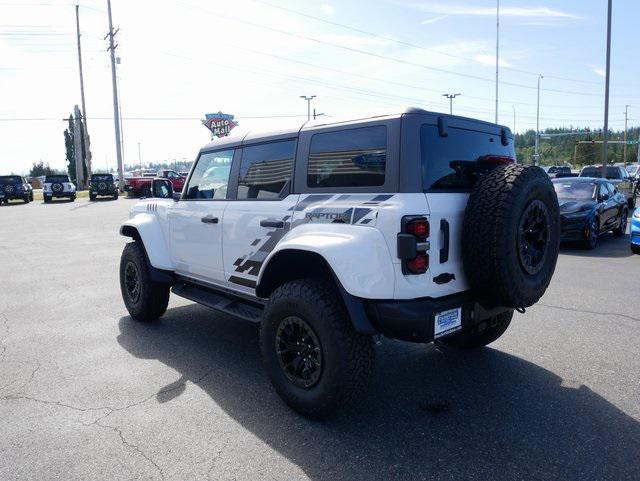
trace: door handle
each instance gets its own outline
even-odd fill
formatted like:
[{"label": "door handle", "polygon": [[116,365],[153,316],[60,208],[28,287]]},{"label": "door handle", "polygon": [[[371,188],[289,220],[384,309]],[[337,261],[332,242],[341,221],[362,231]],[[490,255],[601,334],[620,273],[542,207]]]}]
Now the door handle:
[{"label": "door handle", "polygon": [[441,218],[440,224],[440,228],[443,234],[443,242],[442,246],[440,250],[440,257],[439,259],[440,263],[444,263],[448,261],[449,255],[449,243],[450,233],[449,224],[447,220]]},{"label": "door handle", "polygon": [[201,222],[209,224],[218,224],[219,220],[218,217],[208,216],[206,216],[201,218]]},{"label": "door handle", "polygon": [[284,228],[284,221],[270,220],[261,220],[260,222],[260,226],[262,227],[273,228]]}]

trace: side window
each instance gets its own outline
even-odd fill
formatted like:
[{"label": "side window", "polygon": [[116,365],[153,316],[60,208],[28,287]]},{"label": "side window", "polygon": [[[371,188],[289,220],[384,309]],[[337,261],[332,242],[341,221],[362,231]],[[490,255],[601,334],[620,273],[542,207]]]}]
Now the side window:
[{"label": "side window", "polygon": [[178,174],[172,171],[167,171],[167,178],[171,179],[175,179],[179,178]]},{"label": "side window", "polygon": [[308,163],[307,182],[308,187],[354,187],[381,186],[385,181],[387,138],[387,126],[377,126],[314,134],[311,140]]},{"label": "side window", "polygon": [[234,153],[234,149],[215,152],[209,152],[201,154],[196,164],[186,190],[185,199],[225,199],[228,185],[232,161]]},{"label": "side window", "polygon": [[296,140],[286,140],[244,147],[242,151],[242,157],[238,182],[237,199],[278,199],[284,196],[289,192],[296,147]]}]

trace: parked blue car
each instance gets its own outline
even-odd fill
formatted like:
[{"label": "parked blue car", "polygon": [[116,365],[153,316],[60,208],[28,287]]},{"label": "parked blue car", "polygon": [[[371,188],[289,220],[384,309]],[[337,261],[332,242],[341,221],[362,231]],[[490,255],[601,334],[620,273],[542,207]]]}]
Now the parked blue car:
[{"label": "parked blue car", "polygon": [[631,245],[631,249],[634,254],[640,254],[640,208],[637,208],[634,212],[632,218],[630,233]]}]

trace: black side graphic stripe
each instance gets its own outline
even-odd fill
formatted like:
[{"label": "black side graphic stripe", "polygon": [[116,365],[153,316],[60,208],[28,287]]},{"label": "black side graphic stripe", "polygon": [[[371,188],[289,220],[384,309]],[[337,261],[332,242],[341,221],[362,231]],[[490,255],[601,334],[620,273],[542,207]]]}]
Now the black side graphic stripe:
[{"label": "black side graphic stripe", "polygon": [[230,276],[229,279],[230,282],[247,287],[254,288],[256,287],[256,281],[239,277],[235,276]]}]

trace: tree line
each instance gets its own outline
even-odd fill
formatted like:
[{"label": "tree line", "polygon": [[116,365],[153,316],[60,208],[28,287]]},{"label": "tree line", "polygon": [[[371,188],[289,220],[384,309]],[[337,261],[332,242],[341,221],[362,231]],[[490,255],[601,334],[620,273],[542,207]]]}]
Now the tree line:
[{"label": "tree line", "polygon": [[[602,163],[603,144],[576,144],[576,140],[603,140],[602,131],[585,128],[571,128],[551,128],[541,131],[541,135],[548,134],[574,134],[556,136],[546,139],[541,137],[539,147],[541,165],[557,165],[570,164],[576,167]],[[525,164],[533,163],[535,150],[535,130],[531,129],[523,133],[519,133],[515,135],[516,154],[519,162]],[[608,163],[624,162],[623,155],[624,148],[622,144],[609,144],[607,151]],[[638,144],[633,145],[627,145],[627,162],[636,162],[638,158]],[[638,141],[640,134],[640,127],[627,129],[627,139]],[[624,131],[609,131],[609,140],[624,140]],[[581,135],[575,135],[576,132],[586,132]]]}]

